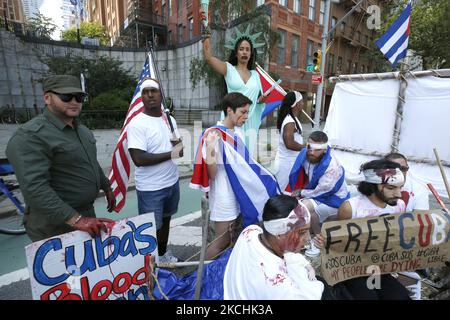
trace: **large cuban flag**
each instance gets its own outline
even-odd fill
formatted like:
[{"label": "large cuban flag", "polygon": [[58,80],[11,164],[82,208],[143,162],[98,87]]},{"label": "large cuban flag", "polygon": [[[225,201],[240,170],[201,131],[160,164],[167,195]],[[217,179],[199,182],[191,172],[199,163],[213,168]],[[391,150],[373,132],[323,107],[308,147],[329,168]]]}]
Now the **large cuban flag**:
[{"label": "large cuban flag", "polygon": [[263,209],[265,204],[270,197],[281,194],[276,178],[266,169],[249,156],[249,152],[242,140],[233,132],[224,127],[218,125],[205,130],[200,138],[195,161],[193,174],[190,185],[191,188],[209,192],[210,188],[206,160],[206,145],[205,141],[208,134],[214,130],[218,133],[220,138],[218,141],[221,152],[222,159],[217,159],[218,163],[223,164],[229,181],[236,199],[239,204],[243,220],[244,227],[261,221]]},{"label": "large cuban flag", "polygon": [[256,65],[256,70],[259,74],[262,88],[265,94],[268,90],[272,90],[271,91],[265,102],[265,108],[261,116],[261,120],[269,114],[276,108],[281,105],[283,99],[286,94],[285,90],[275,81],[274,81],[266,71],[257,64]]},{"label": "large cuban flag", "polygon": [[410,32],[410,24],[412,8],[411,2],[410,1],[401,14],[397,19],[380,39],[376,43],[376,44],[384,55],[391,63],[394,68],[396,67],[398,61],[403,58],[406,57]]}]

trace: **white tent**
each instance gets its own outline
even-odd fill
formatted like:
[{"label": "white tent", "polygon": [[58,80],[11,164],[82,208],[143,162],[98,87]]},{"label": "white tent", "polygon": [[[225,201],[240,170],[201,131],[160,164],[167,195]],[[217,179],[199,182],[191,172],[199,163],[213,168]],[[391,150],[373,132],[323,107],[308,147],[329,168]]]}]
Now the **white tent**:
[{"label": "white tent", "polygon": [[[324,131],[328,134],[331,144],[334,148],[334,154],[346,170],[347,179],[352,182],[363,180],[358,168],[361,164],[394,151],[404,154],[409,160],[410,172],[413,178],[424,185],[431,182],[441,196],[448,197],[442,177],[436,162],[433,148],[437,149],[445,169],[446,175],[450,180],[450,69],[431,71],[409,72],[401,74],[398,72],[390,73],[343,76],[331,78],[330,82],[336,82]],[[404,97],[404,103],[399,99],[399,95]]]}]

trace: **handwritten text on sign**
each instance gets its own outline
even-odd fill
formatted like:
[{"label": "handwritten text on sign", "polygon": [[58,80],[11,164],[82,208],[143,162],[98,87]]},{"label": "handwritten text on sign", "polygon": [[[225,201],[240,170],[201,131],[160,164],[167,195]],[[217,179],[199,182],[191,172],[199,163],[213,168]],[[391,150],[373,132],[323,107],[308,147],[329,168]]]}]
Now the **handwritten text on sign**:
[{"label": "handwritten text on sign", "polygon": [[330,222],[324,224],[322,228],[322,234],[327,241],[322,252],[322,270],[325,280],[331,285],[352,278],[372,275],[366,270],[370,266],[377,266],[380,273],[388,273],[421,269],[441,265],[450,259],[450,214],[443,211],[436,210],[417,213],[407,213],[377,217]]},{"label": "handwritten text on sign", "polygon": [[142,299],[148,299],[149,258],[155,251],[157,247],[155,226],[153,213],[122,220],[108,227],[108,233],[94,239],[90,237],[88,233],[77,231],[33,243],[26,247],[26,253],[32,289],[33,299],[40,300],[58,299],[85,300],[127,299],[131,300]]}]

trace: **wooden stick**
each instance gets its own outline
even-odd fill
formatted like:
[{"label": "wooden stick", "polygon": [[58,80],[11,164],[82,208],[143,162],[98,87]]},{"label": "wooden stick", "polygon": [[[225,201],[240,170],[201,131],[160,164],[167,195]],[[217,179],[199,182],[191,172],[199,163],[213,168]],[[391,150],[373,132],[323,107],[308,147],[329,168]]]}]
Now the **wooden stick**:
[{"label": "wooden stick", "polygon": [[[196,266],[200,264],[200,261],[187,261],[189,262],[184,262],[166,263],[161,263],[157,264],[157,267],[162,268],[172,268],[172,269],[181,267]],[[205,263],[203,264],[208,264],[214,261],[212,260],[208,260],[203,262]]]},{"label": "wooden stick", "polygon": [[433,149],[433,150],[435,154],[436,160],[438,165],[444,182],[447,192],[449,199],[450,197],[450,188],[445,172],[441,162],[440,159],[438,152],[436,148]]},{"label": "wooden stick", "polygon": [[204,213],[204,218],[205,220],[203,225],[202,236],[202,245],[199,264],[197,273],[197,277],[195,293],[195,300],[200,300],[201,288],[202,279],[206,253],[207,247],[207,241],[209,225],[209,220],[210,212],[209,208],[208,201],[206,197],[202,197],[201,203],[202,213]]},{"label": "wooden stick", "polygon": [[303,114],[309,119],[307,120],[309,120],[315,125],[316,124],[314,120],[302,109]]},{"label": "wooden stick", "polygon": [[445,205],[442,199],[431,183],[426,184],[438,202],[444,210],[448,211],[448,210]]}]

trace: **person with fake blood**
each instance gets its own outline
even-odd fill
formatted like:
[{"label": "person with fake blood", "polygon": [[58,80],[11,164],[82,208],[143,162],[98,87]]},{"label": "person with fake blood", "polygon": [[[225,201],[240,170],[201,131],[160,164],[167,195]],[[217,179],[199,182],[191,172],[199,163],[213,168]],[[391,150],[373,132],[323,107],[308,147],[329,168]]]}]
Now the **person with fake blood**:
[{"label": "person with fake blood", "polygon": [[327,286],[321,281],[316,278],[314,270],[310,264],[299,251],[310,238],[309,230],[310,226],[310,214],[307,207],[294,198],[287,195],[279,195],[269,199],[266,203],[263,212],[263,219],[262,228],[257,225],[250,225],[242,231],[231,254],[224,273],[224,299],[249,300],[270,300],[281,299],[318,300],[326,296]]},{"label": "person with fake blood", "polygon": [[[338,211],[338,220],[346,220],[360,218],[374,217],[389,214],[397,214],[404,213],[406,209],[406,205],[401,198],[401,190],[404,184],[405,180],[399,164],[385,159],[369,161],[360,167],[365,179],[358,184],[358,190],[361,194],[344,202]],[[360,277],[347,280],[342,283],[353,297],[360,300],[410,300],[407,289],[396,279],[389,274],[382,274],[380,280],[381,285],[380,288],[369,289],[367,283],[368,277]],[[325,239],[320,233],[315,239],[315,243],[318,248],[323,248]]]},{"label": "person with fake blood", "polygon": [[[289,184],[285,191],[295,190],[291,195],[301,198],[311,214],[311,233],[316,234],[320,233],[321,224],[327,220],[335,219],[337,214],[338,208],[350,197],[345,180],[345,170],[339,163],[337,159],[333,156],[331,148],[328,144],[328,136],[323,132],[319,131],[315,131],[309,136],[306,147],[302,149],[295,161],[289,176]],[[320,252],[313,246],[304,253],[308,256],[317,256]],[[307,180],[306,184],[302,186],[299,182],[303,179]]]}]

